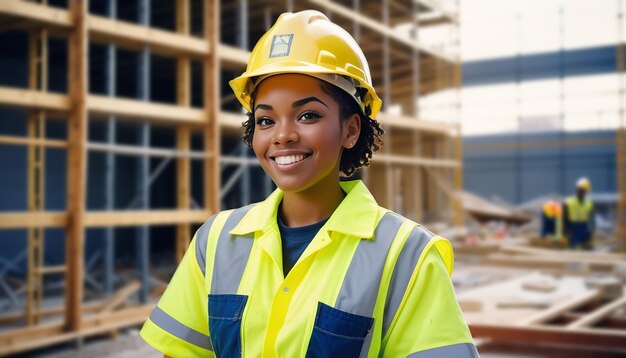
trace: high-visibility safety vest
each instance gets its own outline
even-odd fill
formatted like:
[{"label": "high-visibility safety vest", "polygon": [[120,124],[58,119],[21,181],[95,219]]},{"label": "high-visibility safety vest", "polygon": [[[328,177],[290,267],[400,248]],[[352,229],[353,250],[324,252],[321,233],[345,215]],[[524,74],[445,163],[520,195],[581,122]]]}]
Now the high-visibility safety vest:
[{"label": "high-visibility safety vest", "polygon": [[453,267],[453,252],[449,242],[413,222],[379,206],[361,181],[341,182],[346,197],[317,234],[287,276],[283,275],[281,240],[277,223],[277,212],[283,193],[278,189],[263,202],[213,215],[196,233],[190,247],[162,297],[140,332],[143,339],[163,353],[173,357],[414,357],[479,357],[457,301],[450,278]]},{"label": "high-visibility safety vest", "polygon": [[591,200],[587,199],[581,202],[576,196],[571,196],[566,199],[566,203],[568,216],[569,221],[573,223],[585,223],[589,221],[591,214],[593,210],[593,204]]}]

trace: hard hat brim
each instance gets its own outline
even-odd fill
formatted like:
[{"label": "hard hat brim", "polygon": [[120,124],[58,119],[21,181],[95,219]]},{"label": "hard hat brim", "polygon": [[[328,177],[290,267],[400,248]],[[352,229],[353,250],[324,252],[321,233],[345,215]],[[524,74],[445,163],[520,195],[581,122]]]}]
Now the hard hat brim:
[{"label": "hard hat brim", "polygon": [[347,76],[356,80],[360,86],[367,89],[369,95],[373,97],[370,102],[371,104],[371,111],[370,118],[374,119],[379,112],[382,105],[382,101],[377,95],[373,87],[344,70],[339,68],[328,68],[323,66],[307,63],[294,61],[289,63],[284,62],[277,64],[269,64],[264,66],[253,72],[245,72],[240,76],[230,81],[229,84],[233,91],[240,94],[237,98],[238,100],[246,110],[251,111],[251,93],[248,93],[249,81],[257,77],[270,74],[275,75],[291,73],[298,74],[339,74]]}]

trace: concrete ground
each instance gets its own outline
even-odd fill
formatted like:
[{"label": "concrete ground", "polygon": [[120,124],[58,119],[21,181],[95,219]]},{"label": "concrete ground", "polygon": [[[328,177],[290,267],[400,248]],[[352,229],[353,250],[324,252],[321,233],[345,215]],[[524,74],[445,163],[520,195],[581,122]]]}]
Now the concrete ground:
[{"label": "concrete ground", "polygon": [[107,337],[96,338],[85,341],[81,343],[72,343],[60,345],[42,350],[29,352],[23,355],[24,357],[49,358],[135,358],[139,357],[144,358],[161,358],[163,355],[145,343],[140,337],[137,329],[133,329],[124,332],[120,332],[118,336],[112,340]]}]

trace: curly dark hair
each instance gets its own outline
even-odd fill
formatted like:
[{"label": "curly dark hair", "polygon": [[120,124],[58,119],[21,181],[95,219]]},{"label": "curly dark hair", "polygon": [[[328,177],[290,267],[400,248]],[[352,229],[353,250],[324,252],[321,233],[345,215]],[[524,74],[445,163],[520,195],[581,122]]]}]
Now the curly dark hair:
[{"label": "curly dark hair", "polygon": [[[370,118],[371,112],[371,107],[366,107],[364,113],[354,99],[347,93],[341,89],[327,82],[319,80],[322,91],[323,91],[337,100],[339,104],[340,111],[339,115],[342,120],[345,120],[354,114],[358,114],[361,121],[361,129],[359,137],[354,146],[350,149],[344,148],[340,161],[340,170],[347,177],[351,176],[359,168],[369,166],[370,160],[374,152],[378,151],[383,144],[381,137],[384,133],[378,122]],[[249,147],[251,147],[256,123],[253,112],[247,112],[247,120],[242,123],[243,128],[242,141]],[[254,99],[256,93],[253,92],[251,97]],[[253,100],[250,108],[254,108]]]}]

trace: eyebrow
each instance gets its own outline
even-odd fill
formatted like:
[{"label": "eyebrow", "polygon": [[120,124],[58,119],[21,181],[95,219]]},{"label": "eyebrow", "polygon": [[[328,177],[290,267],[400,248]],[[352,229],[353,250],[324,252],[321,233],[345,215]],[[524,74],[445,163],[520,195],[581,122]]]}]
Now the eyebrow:
[{"label": "eyebrow", "polygon": [[262,109],[269,110],[273,110],[273,107],[271,105],[263,104],[258,104],[254,110],[257,111],[255,110]]},{"label": "eyebrow", "polygon": [[292,108],[294,108],[299,107],[307,103],[315,101],[320,103],[323,105],[328,108],[328,107],[326,104],[316,97],[306,97],[308,98],[301,99],[296,101],[292,103]]},{"label": "eyebrow", "polygon": [[[292,108],[296,108],[304,105],[310,102],[318,102],[328,108],[328,106],[318,98],[313,96],[309,97],[295,101],[292,104]],[[273,106],[266,104],[258,104],[255,109],[255,111],[259,109],[272,110],[273,110]]]}]

